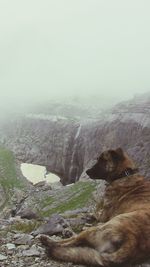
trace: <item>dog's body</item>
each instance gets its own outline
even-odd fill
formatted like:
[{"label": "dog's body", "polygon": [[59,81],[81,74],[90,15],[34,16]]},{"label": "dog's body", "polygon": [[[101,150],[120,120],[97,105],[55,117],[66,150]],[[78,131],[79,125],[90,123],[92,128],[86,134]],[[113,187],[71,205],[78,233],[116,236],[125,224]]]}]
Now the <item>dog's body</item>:
[{"label": "dog's body", "polygon": [[120,214],[128,213],[133,211],[137,211],[141,212],[142,209],[150,209],[150,181],[144,179],[144,177],[139,175],[133,174],[135,175],[125,177],[115,181],[108,185],[107,184],[106,190],[103,201],[103,208],[100,217],[100,222],[106,222],[112,218]]},{"label": "dog's body", "polygon": [[121,149],[111,150],[102,153],[97,162],[87,173],[92,179],[104,179],[109,183],[106,189],[104,200],[104,204],[100,220],[103,223],[95,227],[92,227],[76,236],[68,239],[56,242],[45,236],[41,236],[41,241],[46,247],[49,256],[59,260],[81,264],[103,266],[124,266],[130,264],[142,263],[148,259],[150,259],[150,182],[146,180],[141,176],[134,173],[138,171],[137,170],[134,164]]}]

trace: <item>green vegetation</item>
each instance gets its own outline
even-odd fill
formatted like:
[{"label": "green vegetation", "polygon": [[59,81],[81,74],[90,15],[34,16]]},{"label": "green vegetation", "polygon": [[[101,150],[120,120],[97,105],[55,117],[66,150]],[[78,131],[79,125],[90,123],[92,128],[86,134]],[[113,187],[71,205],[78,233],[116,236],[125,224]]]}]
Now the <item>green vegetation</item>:
[{"label": "green vegetation", "polygon": [[5,200],[3,204],[0,208],[2,209],[8,202],[12,194],[13,187],[14,188],[20,188],[20,190],[23,186],[22,182],[17,178],[16,168],[15,164],[15,160],[12,152],[4,148],[0,147],[0,186],[2,187],[5,194]]},{"label": "green vegetation", "polygon": [[28,233],[26,234],[30,233],[38,228],[41,224],[41,222],[34,220],[35,221],[31,220],[33,221],[20,222],[22,221],[15,222],[14,224],[8,226],[8,228],[7,226],[5,230],[1,231],[0,232],[1,236],[6,236],[8,232],[16,231],[19,232],[24,233]]},{"label": "green vegetation", "polygon": [[15,187],[20,188],[22,186],[20,181],[21,180],[17,179],[16,169],[15,166],[15,162],[14,157],[12,152],[3,148],[0,148],[0,183],[3,187],[3,188],[7,190],[8,189],[13,189]]},{"label": "green vegetation", "polygon": [[62,198],[64,197],[60,195],[59,198],[49,197],[43,200],[42,201],[40,205],[41,207],[42,208],[40,209],[48,207],[47,208],[46,210],[42,210],[40,213],[41,216],[48,216],[54,213],[63,213],[68,210],[73,210],[79,208],[85,207],[91,200],[92,193],[95,189],[95,184],[94,184],[90,182],[77,182],[77,183],[70,187],[66,188],[66,190],[65,194],[66,198]]},{"label": "green vegetation", "polygon": [[46,197],[42,202],[41,204],[40,202],[40,207],[41,209],[52,204],[54,202],[54,198],[50,196]]},{"label": "green vegetation", "polygon": [[41,222],[33,221],[30,221],[26,222],[17,222],[13,225],[11,227],[11,231],[17,231],[25,233],[30,233],[36,229],[41,225]]}]

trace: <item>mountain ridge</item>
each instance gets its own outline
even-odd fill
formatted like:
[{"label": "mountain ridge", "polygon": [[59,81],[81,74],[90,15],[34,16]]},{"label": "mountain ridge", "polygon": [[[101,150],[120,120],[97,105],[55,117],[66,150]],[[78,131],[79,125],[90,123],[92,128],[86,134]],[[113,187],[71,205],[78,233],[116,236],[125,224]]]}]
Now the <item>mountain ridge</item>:
[{"label": "mountain ridge", "polygon": [[[121,146],[135,159],[140,166],[142,171],[146,176],[150,175],[150,155],[149,151],[150,145],[149,139],[150,131],[150,119],[149,115],[150,111],[150,94],[143,94],[145,95],[134,97],[132,100],[123,102],[104,112],[101,112],[101,109],[97,109],[97,115],[93,118],[89,116],[89,113],[79,118],[70,112],[70,118],[64,116],[64,114],[51,115],[45,114],[28,114],[24,116],[13,119],[1,127],[0,139],[2,144],[11,150],[19,161],[24,162],[33,163],[46,166],[48,171],[55,173],[60,177],[63,184],[67,184],[77,181],[83,174],[89,163],[102,151],[108,148],[115,148]],[[59,108],[60,110],[65,109],[65,103]]]}]

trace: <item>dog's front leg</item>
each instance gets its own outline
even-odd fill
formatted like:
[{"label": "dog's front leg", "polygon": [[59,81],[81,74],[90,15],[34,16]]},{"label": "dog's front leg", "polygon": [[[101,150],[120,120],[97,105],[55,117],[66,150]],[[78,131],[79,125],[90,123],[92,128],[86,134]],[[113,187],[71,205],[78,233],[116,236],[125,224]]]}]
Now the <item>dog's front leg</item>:
[{"label": "dog's front leg", "polygon": [[93,248],[91,248],[87,246],[84,247],[84,246],[77,245],[78,241],[77,239],[71,240],[73,241],[71,245],[68,242],[67,246],[65,243],[64,245],[58,242],[56,242],[50,239],[49,237],[42,235],[40,238],[41,241],[44,246],[46,247],[47,255],[53,258],[54,259],[67,262],[71,262],[77,264],[81,264],[97,266],[101,266],[103,265],[102,262],[101,257],[98,251]]},{"label": "dog's front leg", "polygon": [[94,227],[92,227],[88,228],[89,229],[83,231],[79,234],[69,238],[56,241],[55,242],[51,240],[51,239],[44,235],[41,235],[40,238],[41,242],[45,245],[46,245],[46,242],[53,242],[58,245],[61,246],[77,246],[81,245],[88,244],[91,246],[92,246],[93,240],[90,236],[91,236],[90,233],[93,233],[98,228]]}]

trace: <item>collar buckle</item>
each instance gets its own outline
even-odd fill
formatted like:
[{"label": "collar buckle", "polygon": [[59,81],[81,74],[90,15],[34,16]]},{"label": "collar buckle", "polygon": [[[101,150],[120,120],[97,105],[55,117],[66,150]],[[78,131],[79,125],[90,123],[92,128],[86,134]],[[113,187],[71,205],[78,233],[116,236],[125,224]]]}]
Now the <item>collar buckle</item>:
[{"label": "collar buckle", "polygon": [[131,175],[130,174],[130,173],[127,169],[125,172],[126,177],[127,176]]}]

